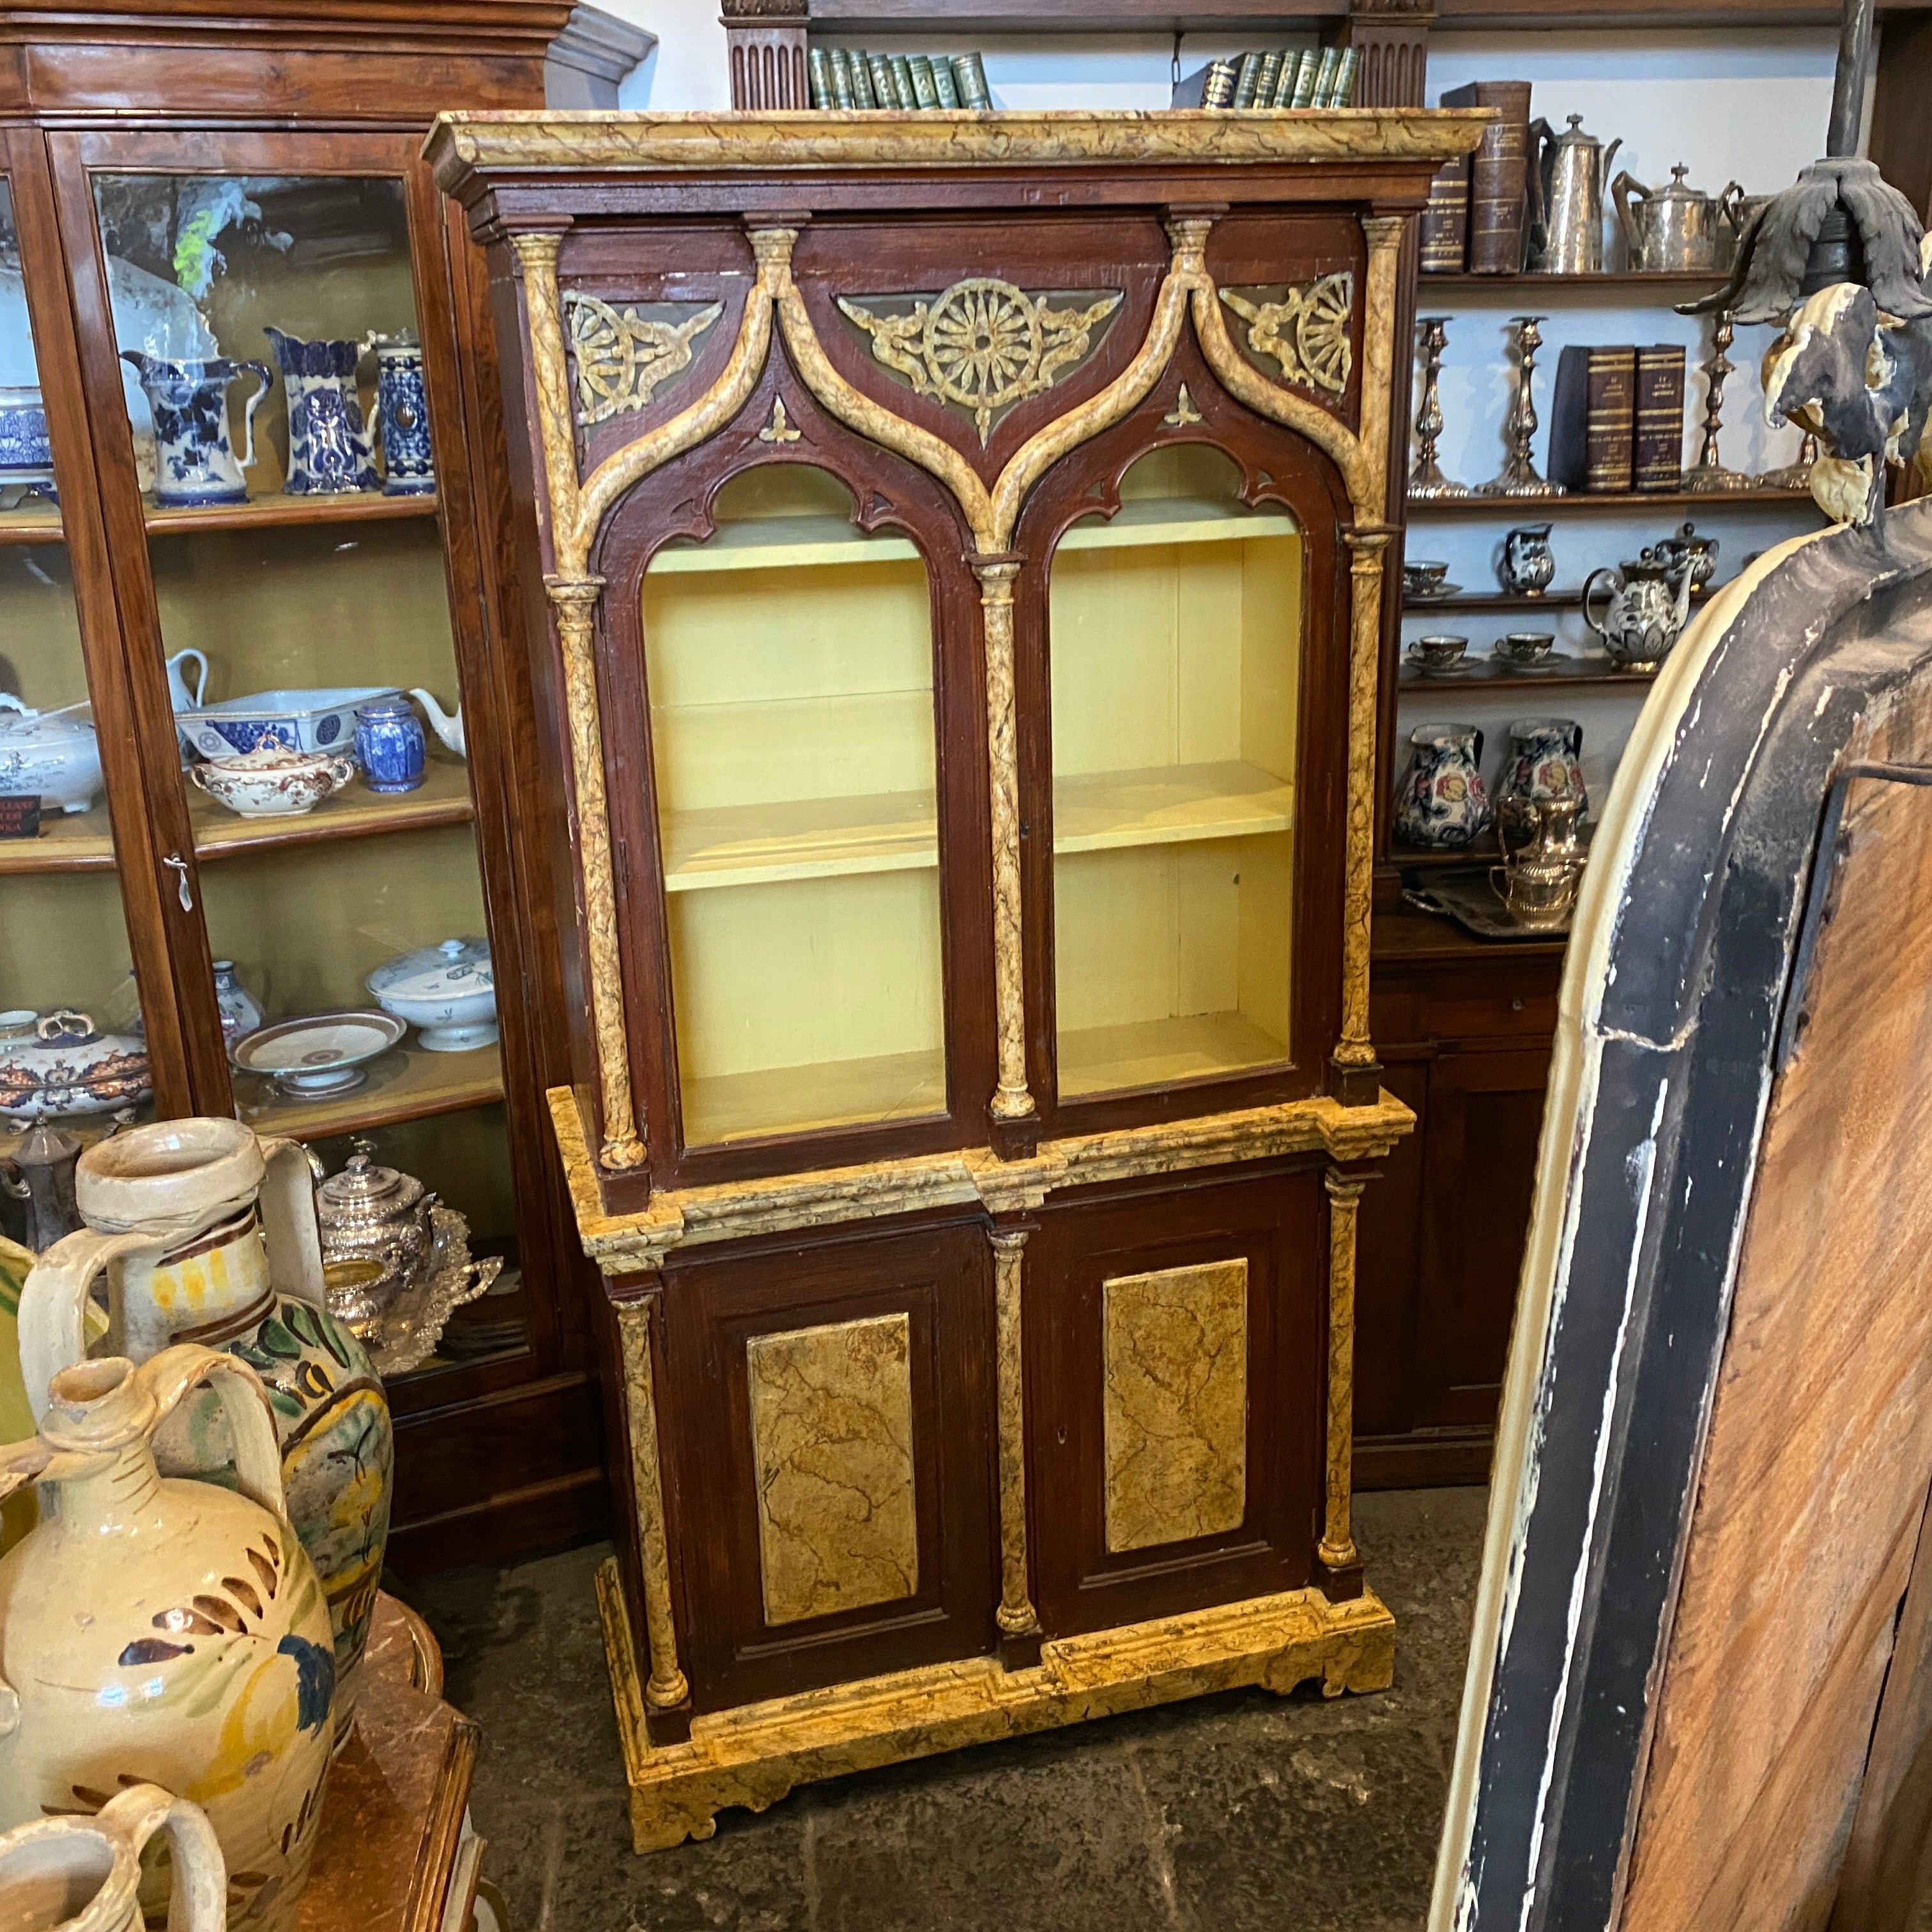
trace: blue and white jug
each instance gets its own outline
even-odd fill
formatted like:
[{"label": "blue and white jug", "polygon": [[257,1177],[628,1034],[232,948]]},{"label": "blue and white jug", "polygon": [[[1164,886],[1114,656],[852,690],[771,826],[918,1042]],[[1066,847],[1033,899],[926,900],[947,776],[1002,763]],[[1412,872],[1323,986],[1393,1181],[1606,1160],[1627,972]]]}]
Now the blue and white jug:
[{"label": "blue and white jug", "polygon": [[378,364],[376,398],[371,416],[371,443],[380,432],[384,467],[383,494],[393,495],[432,494],[436,488],[434,456],[428,426],[423,350],[413,330],[390,335],[371,334],[364,345],[374,350]]},{"label": "blue and white jug", "polygon": [[356,375],[362,345],[351,339],[302,340],[270,326],[265,328],[283,376],[287,401],[290,448],[284,493],[303,496],[374,492],[380,487],[370,441],[362,415]]},{"label": "blue and white jug", "polygon": [[[122,350],[121,358],[134,368],[152,412],[156,442],[155,500],[164,506],[197,506],[246,501],[247,490],[243,470],[254,462],[253,423],[256,411],[272,382],[272,372],[262,363],[215,358],[174,362],[134,350]],[[231,384],[244,374],[255,376],[258,386],[244,407],[244,453],[238,464],[228,428],[227,394]]]}]

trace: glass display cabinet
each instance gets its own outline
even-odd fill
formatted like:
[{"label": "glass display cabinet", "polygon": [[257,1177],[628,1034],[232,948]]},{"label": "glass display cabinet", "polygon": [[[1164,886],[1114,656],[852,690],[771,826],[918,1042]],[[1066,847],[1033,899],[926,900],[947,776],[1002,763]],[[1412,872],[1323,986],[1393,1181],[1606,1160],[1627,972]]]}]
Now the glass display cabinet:
[{"label": "glass display cabinet", "polygon": [[1382,1087],[1367,1022],[1368,936],[1399,256],[1434,168],[1478,138],[1468,115],[1345,113],[629,118],[580,123],[444,116],[428,152],[488,252],[522,509],[502,564],[542,710],[560,977],[573,990],[572,1078],[549,1096],[581,1240],[604,1274],[622,1528],[598,1587],[640,1850],[708,1835],[721,1805],[765,1805],[800,1780],[1233,1684],[1376,1689],[1390,1679],[1394,1622],[1364,1582],[1349,1523],[1354,1272],[1359,1201],[1412,1118]]},{"label": "glass display cabinet", "polygon": [[[454,1312],[429,1359],[388,1382],[398,1425],[394,1556],[406,1567],[568,1538],[600,1517],[598,1413],[574,1252],[543,1145],[556,994],[524,914],[513,812],[532,704],[527,681],[490,658],[486,601],[507,502],[481,266],[419,159],[424,100],[539,105],[544,51],[566,7],[433,4],[360,39],[323,17],[144,34],[139,3],[5,31],[34,50],[5,140],[0,224],[0,1132],[11,1147],[37,1112],[81,1137],[146,1114],[221,1114],[307,1144],[332,1172],[358,1147],[414,1175],[467,1221],[472,1254],[502,1262],[490,1293]],[[38,760],[38,827],[22,802],[24,760]]]}]

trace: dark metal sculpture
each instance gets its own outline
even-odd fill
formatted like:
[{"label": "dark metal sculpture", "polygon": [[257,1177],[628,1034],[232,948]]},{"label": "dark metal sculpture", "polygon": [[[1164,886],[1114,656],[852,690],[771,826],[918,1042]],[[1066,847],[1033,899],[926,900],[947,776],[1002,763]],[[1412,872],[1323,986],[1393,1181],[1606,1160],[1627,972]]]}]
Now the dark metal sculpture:
[{"label": "dark metal sculpture", "polygon": [[1916,454],[1932,401],[1932,304],[1925,236],[1910,202],[1883,179],[1874,164],[1854,154],[1874,0],[1846,0],[1826,157],[1803,169],[1793,186],[1768,201],[1743,232],[1726,286],[1680,313],[1730,312],[1740,322],[1784,322],[1784,331],[1764,358],[1767,414],[1819,436],[1826,452],[1811,469],[1814,498],[1834,518],[1882,526],[1886,462],[1910,462]]}]

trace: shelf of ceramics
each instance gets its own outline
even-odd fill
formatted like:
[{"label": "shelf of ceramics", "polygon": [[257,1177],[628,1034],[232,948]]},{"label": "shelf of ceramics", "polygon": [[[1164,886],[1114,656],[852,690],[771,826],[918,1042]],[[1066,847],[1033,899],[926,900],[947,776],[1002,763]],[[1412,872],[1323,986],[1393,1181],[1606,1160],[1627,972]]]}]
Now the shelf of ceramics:
[{"label": "shelf of ceramics", "polygon": [[[672,892],[762,884],[812,878],[934,867],[938,862],[936,824],[932,794],[909,791],[706,808],[668,814],[664,837],[667,890]],[[1061,854],[1227,838],[1292,829],[1294,788],[1257,766],[1228,761],[1075,776],[1061,781],[1056,793],[1054,850]]]},{"label": "shelf of ceramics", "polygon": [[1442,671],[1426,671],[1408,659],[1403,662],[1397,682],[1402,692],[1441,692],[1446,695],[1455,688],[1509,688],[1646,686],[1655,680],[1656,672],[1617,668],[1603,652],[1574,655],[1554,652],[1540,667],[1508,664],[1486,651],[1472,650],[1458,665]]},{"label": "shelf of ceramics", "polygon": [[1418,306],[1426,307],[1436,291],[1460,294],[1495,292],[1519,302],[1539,290],[1567,295],[1650,295],[1661,302],[1693,298],[1708,293],[1722,285],[1724,276],[1715,272],[1629,272],[1552,274],[1531,272],[1503,274],[1462,272],[1421,275],[1418,280]]},{"label": "shelf of ceramics", "polygon": [[1464,497],[1408,500],[1406,512],[1410,522],[1441,517],[1505,516],[1522,519],[1575,511],[1615,512],[1660,508],[1685,508],[1712,511],[1726,506],[1776,505],[1814,506],[1808,490],[1750,488],[1724,491],[1597,494],[1574,493],[1532,497],[1476,495]]},{"label": "shelf of ceramics", "polygon": [[946,1100],[944,1054],[935,1049],[880,1055],[849,1057],[802,1065],[686,1077],[682,1084],[682,1133],[688,1146],[713,1145],[771,1133],[778,1120],[786,1136],[855,1124],[917,1117],[943,1112]]},{"label": "shelf of ceramics", "polygon": [[[198,859],[204,862],[276,847],[306,844],[469,822],[474,817],[466,765],[432,759],[418,790],[399,796],[376,795],[356,783],[304,815],[248,820],[229,812],[198,790],[190,793],[189,808]],[[86,813],[44,814],[38,838],[0,841],[0,874],[112,870],[115,860],[106,806],[99,802]]]},{"label": "shelf of ceramics", "polygon": [[164,507],[144,502],[144,524],[150,534],[178,535],[196,532],[434,518],[439,504],[435,495],[388,495],[367,492],[341,496],[290,496],[278,494],[250,497],[246,502],[190,507]]},{"label": "shelf of ceramics", "polygon": [[1279,1064],[1288,1058],[1287,1045],[1237,1010],[1157,1018],[1061,1032],[1058,1048],[1059,1089],[1062,1096],[1144,1088],[1161,1088],[1186,1080],[1226,1076],[1244,1069]]},{"label": "shelf of ceramics", "polygon": [[[1581,590],[1568,590],[1532,596],[1520,593],[1479,593],[1424,598],[1408,598],[1402,606],[1406,616],[1424,618],[1432,613],[1486,612],[1515,611],[1532,615],[1539,610],[1580,608]],[[1694,606],[1712,594],[1711,588],[1693,591]]]},{"label": "shelf of ceramics", "polygon": [[30,500],[0,513],[0,544],[58,544],[64,542],[61,514],[57,507],[50,503]]},{"label": "shelf of ceramics", "polygon": [[238,1073],[234,1078],[238,1115],[260,1131],[304,1141],[370,1130],[404,1121],[465,1110],[502,1099],[503,1084],[500,1048],[494,1045],[457,1054],[423,1050],[413,1034],[402,1045],[369,1064],[363,1084],[345,1093],[302,1097],[284,1096],[264,1081]]}]

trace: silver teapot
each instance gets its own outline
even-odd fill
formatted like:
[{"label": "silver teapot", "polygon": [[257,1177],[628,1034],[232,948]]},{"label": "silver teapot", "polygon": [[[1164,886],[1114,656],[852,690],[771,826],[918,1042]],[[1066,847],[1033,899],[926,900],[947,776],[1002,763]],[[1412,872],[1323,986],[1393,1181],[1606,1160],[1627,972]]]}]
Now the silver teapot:
[{"label": "silver teapot", "polygon": [[1490,868],[1490,886],[1519,926],[1533,931],[1558,931],[1566,926],[1573,915],[1588,855],[1578,836],[1578,820],[1582,803],[1576,798],[1559,795],[1533,802],[1530,808],[1538,825],[1534,841],[1510,854],[1504,865]]},{"label": "silver teapot", "polygon": [[[1612,663],[1622,669],[1648,671],[1654,669],[1675,645],[1688,616],[1693,575],[1687,559],[1661,556],[1647,548],[1636,562],[1626,561],[1618,568],[1603,567],[1592,573],[1583,588],[1582,603],[1585,622],[1598,634]],[[1604,580],[1610,585],[1603,616],[1600,619],[1591,608],[1600,580]]]},{"label": "silver teapot", "polygon": [[1580,114],[1568,116],[1567,132],[1558,136],[1544,118],[1531,123],[1528,183],[1532,241],[1531,268],[1536,272],[1567,274],[1600,272],[1604,267],[1603,244],[1605,193],[1609,168],[1622,140],[1619,136],[1606,150],[1597,138],[1582,132]]},{"label": "silver teapot", "polygon": [[428,1268],[435,1243],[431,1210],[437,1198],[413,1177],[376,1162],[373,1142],[358,1138],[344,1170],[319,1181],[315,1196],[329,1310],[365,1342],[376,1336],[386,1312]]},{"label": "silver teapot", "polygon": [[1673,166],[1671,185],[1661,190],[1647,188],[1624,171],[1610,184],[1611,202],[1625,245],[1629,268],[1644,272],[1687,272],[1712,269],[1718,265],[1728,224],[1725,213],[1732,197],[1742,191],[1737,183],[1729,184],[1720,198],[1690,188],[1684,182],[1688,166]]}]

